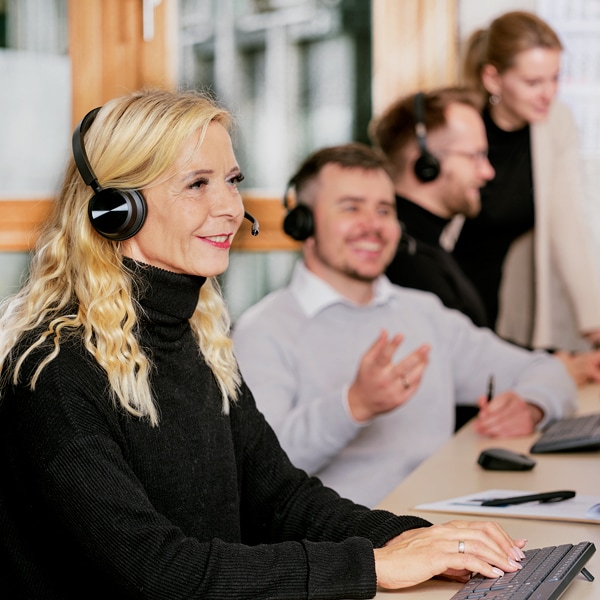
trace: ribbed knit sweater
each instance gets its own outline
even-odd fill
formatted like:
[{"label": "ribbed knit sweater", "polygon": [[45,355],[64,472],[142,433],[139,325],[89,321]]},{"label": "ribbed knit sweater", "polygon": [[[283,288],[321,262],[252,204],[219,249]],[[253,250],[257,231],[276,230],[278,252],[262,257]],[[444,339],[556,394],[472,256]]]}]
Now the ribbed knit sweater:
[{"label": "ribbed knit sweater", "polygon": [[510,246],[517,238],[535,226],[530,125],[515,131],[504,131],[497,126],[486,107],[483,113],[489,147],[489,159],[495,170],[495,176],[481,189],[481,211],[477,216],[466,220],[453,251],[454,257],[465,274],[473,284],[484,304],[489,325],[494,330],[499,308],[499,291],[503,274],[503,265]]},{"label": "ribbed knit sweater", "polygon": [[146,316],[140,319],[141,342],[154,364],[151,383],[161,417],[157,428],[116,408],[109,396],[107,376],[74,336],[62,342],[59,355],[43,370],[34,392],[25,383],[49,347],[39,349],[26,361],[20,385],[5,387],[0,408],[0,566],[3,598],[84,598],[221,599],[368,598],[376,593],[373,549],[405,530],[430,524],[416,517],[397,517],[384,511],[371,511],[343,499],[291,465],[244,384],[240,398],[225,416],[217,383],[200,354],[189,325],[203,279],[137,265],[136,272],[146,290],[139,299]]}]

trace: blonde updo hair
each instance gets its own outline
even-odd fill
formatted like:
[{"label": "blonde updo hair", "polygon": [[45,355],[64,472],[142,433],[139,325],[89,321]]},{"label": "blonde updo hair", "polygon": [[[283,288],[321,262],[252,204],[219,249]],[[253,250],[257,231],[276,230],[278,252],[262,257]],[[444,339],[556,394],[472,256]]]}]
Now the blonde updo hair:
[{"label": "blonde updo hair", "polygon": [[[62,188],[54,205],[52,214],[42,230],[33,253],[27,281],[18,294],[5,300],[0,307],[0,373],[5,384],[10,363],[10,379],[16,383],[24,360],[32,350],[48,340],[53,341],[53,349],[37,367],[29,384],[33,389],[43,368],[59,354],[61,340],[68,336],[79,336],[88,351],[106,372],[115,403],[134,415],[147,418],[154,426],[158,423],[158,413],[153,399],[148,377],[151,366],[136,337],[137,311],[134,301],[132,273],[124,266],[120,243],[104,239],[92,227],[87,213],[91,190],[84,182],[72,158],[67,166]],[[230,130],[231,122],[229,114],[206,96],[196,91],[173,92],[158,90],[142,90],[108,102],[102,107],[86,135],[85,148],[101,187],[141,189],[160,179],[177,159],[183,145],[192,133],[201,131],[199,145],[210,122],[218,122]],[[199,349],[212,370],[221,389],[224,411],[228,412],[229,400],[237,398],[240,378],[229,334],[230,320],[216,280],[209,277],[201,289],[196,310],[190,321]],[[12,350],[23,335],[41,326],[44,332],[19,356],[13,356]]]},{"label": "blonde updo hair", "polygon": [[500,74],[514,66],[515,58],[521,52],[535,48],[544,48],[562,50],[563,46],[556,32],[543,20],[534,14],[523,11],[512,11],[504,14],[493,20],[487,29],[478,29],[468,38],[463,65],[463,76],[465,84],[477,90],[483,94],[488,95],[482,83],[482,70],[487,63],[493,65]]}]

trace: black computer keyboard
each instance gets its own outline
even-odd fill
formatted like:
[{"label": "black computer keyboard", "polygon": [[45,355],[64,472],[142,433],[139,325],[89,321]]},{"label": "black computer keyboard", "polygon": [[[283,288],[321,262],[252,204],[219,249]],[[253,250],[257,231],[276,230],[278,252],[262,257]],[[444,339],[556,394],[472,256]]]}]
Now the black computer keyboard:
[{"label": "black computer keyboard", "polygon": [[576,545],[568,544],[529,550],[525,551],[526,558],[520,562],[524,568],[495,579],[488,578],[475,574],[450,600],[474,599],[479,600],[555,600],[559,598],[577,574],[582,572],[589,581],[593,580],[592,575],[583,567],[596,550],[592,542],[582,542]]},{"label": "black computer keyboard", "polygon": [[532,446],[530,450],[531,453],[542,453],[581,450],[590,450],[600,448],[600,412],[587,415],[562,419],[550,425]]}]

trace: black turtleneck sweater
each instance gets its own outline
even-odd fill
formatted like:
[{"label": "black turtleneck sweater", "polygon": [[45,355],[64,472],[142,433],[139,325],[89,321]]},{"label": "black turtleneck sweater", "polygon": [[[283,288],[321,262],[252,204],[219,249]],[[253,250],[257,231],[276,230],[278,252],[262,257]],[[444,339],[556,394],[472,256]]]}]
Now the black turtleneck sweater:
[{"label": "black turtleneck sweater", "polygon": [[495,124],[487,108],[483,112],[489,148],[489,160],[495,170],[495,177],[481,189],[481,211],[476,217],[466,220],[452,254],[463,271],[476,288],[485,306],[490,327],[495,328],[499,307],[499,294],[504,260],[513,241],[534,227],[534,209],[532,163],[529,125],[515,131],[504,131]]},{"label": "black turtleneck sweater", "polygon": [[[403,530],[429,525],[416,517],[398,517],[382,511],[371,511],[344,500],[290,464],[246,387],[228,415],[223,415],[221,396],[212,373],[200,355],[188,321],[195,308],[203,278],[175,274],[130,262],[142,283],[140,340],[154,364],[151,381],[161,419],[157,428],[116,408],[109,397],[107,378],[75,336],[62,341],[59,354],[42,372],[34,392],[25,383],[5,387],[0,405],[0,550],[3,595],[12,598],[146,598],[175,600],[179,598],[225,599],[262,598],[366,598],[375,595],[376,585],[372,547],[381,545]],[[26,382],[49,347],[43,347],[26,360],[21,380]]]},{"label": "black turtleneck sweater", "polygon": [[397,253],[385,273],[393,283],[410,288],[414,288],[431,292],[438,296],[446,307],[456,309],[465,314],[478,326],[487,326],[485,309],[477,291],[471,282],[464,274],[454,258],[439,245],[440,236],[448,220],[437,216],[411,201],[400,196],[396,196],[398,216],[403,225],[403,236]]}]

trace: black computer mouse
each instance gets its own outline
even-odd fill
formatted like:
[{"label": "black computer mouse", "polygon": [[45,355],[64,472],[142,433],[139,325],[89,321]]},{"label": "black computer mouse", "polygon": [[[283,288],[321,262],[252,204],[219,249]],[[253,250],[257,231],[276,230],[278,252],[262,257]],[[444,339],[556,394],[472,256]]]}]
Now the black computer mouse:
[{"label": "black computer mouse", "polygon": [[518,453],[504,448],[488,448],[480,453],[477,463],[485,469],[490,470],[498,470],[521,471],[531,470],[536,465],[536,461],[527,455]]}]

